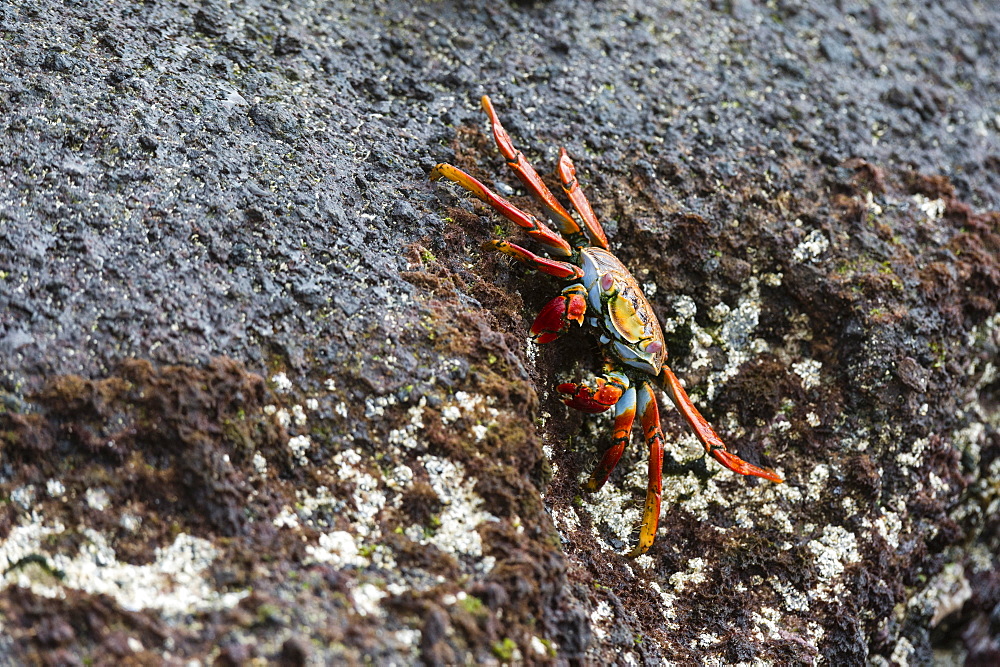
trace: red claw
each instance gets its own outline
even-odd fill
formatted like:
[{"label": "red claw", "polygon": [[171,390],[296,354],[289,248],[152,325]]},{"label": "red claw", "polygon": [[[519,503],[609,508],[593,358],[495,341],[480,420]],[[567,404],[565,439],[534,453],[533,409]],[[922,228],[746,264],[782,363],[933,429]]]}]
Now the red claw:
[{"label": "red claw", "polygon": [[582,325],[586,308],[586,301],[582,294],[582,288],[576,291],[573,286],[546,304],[536,318],[530,330],[531,335],[537,343],[547,343],[556,339],[568,330],[570,322],[574,321]]},{"label": "red claw", "polygon": [[579,385],[575,383],[564,383],[557,386],[557,391],[567,395],[562,399],[566,405],[575,409],[594,414],[602,412],[615,405],[621,397],[624,391],[623,387],[609,383],[601,378],[594,378],[598,389],[595,391],[585,385]]}]

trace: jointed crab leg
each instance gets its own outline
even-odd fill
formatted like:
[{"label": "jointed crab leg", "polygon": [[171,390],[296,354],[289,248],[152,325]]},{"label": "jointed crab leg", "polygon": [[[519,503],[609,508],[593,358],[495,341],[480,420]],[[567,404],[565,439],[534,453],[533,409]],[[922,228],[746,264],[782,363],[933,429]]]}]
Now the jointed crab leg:
[{"label": "jointed crab leg", "polygon": [[569,244],[543,222],[519,209],[509,202],[495,194],[475,178],[450,164],[443,163],[435,166],[430,175],[431,180],[448,179],[458,184],[489,205],[499,213],[527,231],[528,235],[541,243],[552,252],[558,255],[567,257],[573,254]]},{"label": "jointed crab leg", "polygon": [[565,149],[561,148],[557,171],[563,186],[564,191],[585,225],[588,237],[593,245],[608,249],[608,241],[604,231],[591,207],[576,178],[576,170]]},{"label": "jointed crab leg", "polygon": [[653,543],[659,522],[662,488],[663,450],[664,446],[657,403],[650,382],[643,382],[638,393],[638,410],[645,440],[649,449],[648,470],[648,485],[638,543],[629,555],[634,557],[645,553]]},{"label": "jointed crab leg", "polygon": [[583,270],[571,263],[547,258],[537,255],[522,247],[502,240],[492,240],[485,243],[483,247],[488,247],[496,250],[548,275],[563,279],[578,279],[583,277]]},{"label": "jointed crab leg", "polygon": [[707,452],[719,461],[725,467],[739,474],[764,478],[777,483],[783,482],[782,478],[772,470],[759,467],[747,462],[727,451],[725,445],[709,424],[696,408],[677,378],[669,367],[664,364],[662,370],[665,388],[679,411],[688,423],[692,430],[705,447]]},{"label": "jointed crab leg", "polygon": [[515,148],[507,132],[500,122],[488,96],[483,96],[481,100],[482,106],[489,118],[496,143],[501,153],[506,159],[508,164],[528,190],[532,192],[542,204],[561,233],[569,236],[580,234],[582,230],[574,219],[558,201],[520,151]]},{"label": "jointed crab leg", "polygon": [[634,388],[630,388],[621,397],[615,407],[615,416],[613,434],[613,443],[606,451],[583,488],[589,491],[597,491],[603,486],[618,463],[625,449],[629,442],[636,411],[636,392]]}]

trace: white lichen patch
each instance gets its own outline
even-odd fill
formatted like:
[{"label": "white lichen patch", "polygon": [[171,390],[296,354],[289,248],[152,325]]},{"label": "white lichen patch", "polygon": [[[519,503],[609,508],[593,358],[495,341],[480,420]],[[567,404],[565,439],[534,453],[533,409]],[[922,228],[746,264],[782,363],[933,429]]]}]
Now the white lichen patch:
[{"label": "white lichen patch", "polygon": [[[612,483],[607,483],[597,492],[586,494],[582,497],[583,505],[591,516],[593,533],[603,545],[598,529],[599,525],[607,529],[623,544],[628,544],[634,528],[640,520],[642,509],[634,500],[632,494]],[[645,465],[641,463],[641,468],[646,469]],[[610,546],[604,545],[609,550]]]},{"label": "white lichen patch", "polygon": [[812,230],[806,237],[793,251],[793,260],[798,263],[809,262],[816,259],[829,248],[830,242],[824,233],[819,230]]},{"label": "white lichen patch", "polygon": [[580,522],[575,509],[571,508],[554,508],[552,512],[553,521],[562,534],[566,534],[574,531],[580,529]]},{"label": "white lichen patch", "polygon": [[659,608],[664,618],[667,622],[666,629],[671,630],[676,629],[674,605],[677,599],[677,595],[663,590],[659,583],[654,580],[650,580],[648,584],[659,596],[662,602]]},{"label": "white lichen patch", "polygon": [[765,606],[761,606],[758,612],[751,612],[751,618],[757,624],[755,629],[759,639],[763,642],[765,639],[780,640],[781,638],[782,615],[778,610]]},{"label": "white lichen patch", "polygon": [[421,544],[433,544],[446,553],[467,557],[478,571],[487,572],[492,569],[493,557],[483,555],[481,538],[477,529],[483,522],[496,522],[499,518],[481,509],[484,500],[473,492],[477,480],[465,474],[464,467],[459,463],[438,457],[424,456],[419,459],[428,473],[430,484],[443,506],[436,529],[429,534],[423,526],[412,526],[405,531],[409,538]]},{"label": "white lichen patch", "polygon": [[686,572],[677,572],[670,576],[668,580],[676,593],[681,593],[690,586],[701,584],[707,579],[706,573],[707,563],[705,559],[697,557],[688,560],[687,564],[688,568]]},{"label": "white lichen patch", "polygon": [[883,212],[882,207],[875,201],[873,192],[869,190],[865,195],[865,208],[875,216],[881,216]]},{"label": "white lichen patch", "polygon": [[361,467],[362,456],[351,448],[337,453],[331,460],[340,478],[354,483],[355,487],[352,497],[354,507],[346,511],[357,534],[363,538],[376,538],[380,533],[376,515],[384,508],[386,501],[385,493],[381,490],[377,479]]},{"label": "white lichen patch", "polygon": [[600,600],[590,616],[590,625],[595,637],[599,640],[604,639],[608,634],[607,627],[613,619],[612,609],[606,600]]},{"label": "white lichen patch", "polygon": [[986,428],[986,424],[976,421],[969,424],[965,427],[952,433],[951,439],[955,447],[970,458],[969,468],[977,468],[979,464],[981,452],[981,445],[985,440]]},{"label": "white lichen patch", "polygon": [[910,469],[918,467],[921,463],[923,459],[923,454],[929,442],[928,438],[919,438],[914,441],[912,446],[908,452],[900,452],[896,457],[896,461],[901,467]]},{"label": "white lichen patch", "polygon": [[274,417],[277,423],[283,428],[287,429],[291,424],[292,420],[290,412],[287,409],[278,407],[274,413]]},{"label": "white lichen patch", "polygon": [[731,308],[723,302],[719,302],[709,310],[708,314],[710,319],[715,322],[720,323],[724,321],[731,314]]},{"label": "white lichen patch", "polygon": [[302,405],[296,404],[292,406],[291,415],[294,424],[299,427],[304,427],[307,422],[307,417],[304,409]]},{"label": "white lichen patch", "polygon": [[396,405],[398,401],[393,394],[388,394],[384,396],[368,396],[365,400],[365,418],[371,419],[384,417],[386,408]]},{"label": "white lichen patch", "polygon": [[293,384],[284,372],[275,373],[271,378],[271,382],[276,392],[280,394],[288,393],[293,388]]},{"label": "white lichen patch", "polygon": [[[675,303],[676,320],[685,321],[692,331],[692,345],[689,366],[693,368],[711,368],[714,363],[710,349],[718,341],[727,354],[724,367],[720,370],[709,374],[706,384],[706,395],[709,400],[713,399],[721,387],[739,372],[740,367],[754,355],[769,349],[765,340],[753,338],[753,334],[758,325],[761,308],[759,281],[757,277],[752,277],[748,280],[747,291],[722,319],[721,324],[714,337],[696,323],[694,319],[695,309],[692,300],[688,309],[682,309],[679,304],[688,304],[678,299]],[[722,312],[716,305],[715,315],[721,317]],[[680,322],[670,320],[673,329]]]},{"label": "white lichen patch", "polygon": [[355,611],[362,616],[384,616],[385,613],[379,604],[381,600],[387,596],[387,593],[370,583],[365,583],[351,590],[351,595]]},{"label": "white lichen patch", "polygon": [[844,590],[839,578],[848,564],[860,561],[857,539],[854,534],[839,526],[828,525],[824,527],[822,536],[807,543],[807,547],[815,556],[814,563],[818,571],[819,581],[809,594],[811,598],[829,601]]},{"label": "white lichen patch", "polygon": [[915,650],[907,638],[901,636],[898,640],[891,655],[889,664],[899,667],[909,667],[909,661]]},{"label": "white lichen patch", "polygon": [[919,210],[923,212],[929,221],[935,221],[942,217],[946,207],[946,203],[943,199],[939,198],[932,200],[923,195],[918,193],[913,195],[912,198]]},{"label": "white lichen patch", "polygon": [[66,490],[64,485],[61,481],[54,479],[49,479],[46,483],[46,491],[49,496],[53,498],[59,498],[63,496]]},{"label": "white lichen patch", "polygon": [[800,613],[809,611],[809,601],[807,595],[803,592],[791,586],[783,587],[778,588],[779,593],[783,597],[785,610]]},{"label": "white lichen patch", "polygon": [[402,490],[407,488],[412,485],[414,474],[412,469],[408,465],[398,464],[391,469],[385,479],[386,486],[391,489]]},{"label": "white lichen patch", "polygon": [[10,500],[18,505],[25,510],[29,510],[34,506],[36,495],[36,489],[34,485],[26,485],[12,490],[10,494]]},{"label": "white lichen patch", "polygon": [[90,487],[84,492],[85,501],[90,508],[99,511],[104,511],[110,501],[109,495],[105,489]]},{"label": "white lichen patch", "polygon": [[821,376],[822,362],[810,359],[791,364],[792,369],[799,377],[802,388],[806,390],[816,387],[820,385]]},{"label": "white lichen patch", "polygon": [[408,421],[400,428],[390,430],[388,438],[390,444],[396,445],[408,449],[416,449],[420,443],[418,436],[419,432],[425,427],[423,420],[424,412],[426,404],[426,399],[422,397],[417,405],[411,406],[407,412]]},{"label": "white lichen patch", "polygon": [[289,438],[288,445],[294,459],[301,465],[308,465],[308,460],[306,454],[312,445],[310,438],[305,435],[300,435]]},{"label": "white lichen patch", "polygon": [[290,507],[284,506],[272,522],[275,527],[282,528],[297,529],[300,525],[298,514]]},{"label": "white lichen patch", "polygon": [[[47,537],[64,533],[65,529],[59,522],[47,526],[39,515],[33,514],[28,522],[15,527],[0,546],[0,571],[6,572],[0,579],[0,587],[15,585],[30,589],[37,595],[52,598],[65,596],[70,589],[111,596],[122,608],[132,611],[155,609],[169,617],[198,612],[228,609],[236,605],[250,591],[220,592],[213,588],[205,572],[218,555],[218,550],[209,541],[182,533],[169,546],[156,548],[154,562],[147,565],[134,565],[120,562],[104,536],[93,529],[83,529],[84,541],[75,557],[46,552]],[[36,566],[10,568],[27,557],[41,555],[52,570],[60,570],[64,574],[59,580],[46,574]]]},{"label": "white lichen patch", "polygon": [[370,564],[368,559],[360,555],[358,547],[353,535],[345,531],[334,531],[329,533],[321,534],[316,546],[306,546],[306,552],[313,561],[321,563],[329,563],[339,568],[351,566],[356,567],[366,567]]},{"label": "white lichen patch", "polygon": [[482,441],[487,435],[489,426],[495,425],[499,412],[496,408],[492,407],[495,398],[461,391],[457,391],[454,396],[454,400],[443,407],[441,411],[442,423],[451,424],[459,419],[464,417],[473,422],[470,428],[476,441]]},{"label": "white lichen patch", "polygon": [[806,498],[811,501],[816,502],[820,500],[821,493],[825,487],[830,474],[830,467],[826,464],[817,464],[810,473],[807,485]]}]

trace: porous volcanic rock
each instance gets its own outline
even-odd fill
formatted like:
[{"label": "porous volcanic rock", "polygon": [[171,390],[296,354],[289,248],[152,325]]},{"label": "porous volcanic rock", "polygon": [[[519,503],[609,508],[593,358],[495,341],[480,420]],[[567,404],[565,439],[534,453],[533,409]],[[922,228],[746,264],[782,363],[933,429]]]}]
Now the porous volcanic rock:
[{"label": "porous volcanic rock", "polygon": [[[0,499],[0,661],[5,664],[388,663],[663,663],[996,664],[1000,659],[1000,315],[1000,52],[1000,9],[987,2],[614,2],[141,2],[9,0],[0,9]],[[672,366],[734,451],[787,477],[783,485],[738,477],[707,461],[675,413],[663,410],[668,446],[662,522],[651,551],[630,560],[645,489],[645,454],[638,440],[599,494],[579,489],[609,439],[609,420],[568,411],[551,388],[599,369],[596,343],[579,331],[541,348],[525,341],[530,320],[560,285],[480,249],[484,240],[519,232],[464,192],[426,179],[435,162],[451,161],[538,214],[493,146],[477,99],[489,93],[514,140],[550,183],[558,146],[566,146],[617,254],[641,282],[665,328]]]}]

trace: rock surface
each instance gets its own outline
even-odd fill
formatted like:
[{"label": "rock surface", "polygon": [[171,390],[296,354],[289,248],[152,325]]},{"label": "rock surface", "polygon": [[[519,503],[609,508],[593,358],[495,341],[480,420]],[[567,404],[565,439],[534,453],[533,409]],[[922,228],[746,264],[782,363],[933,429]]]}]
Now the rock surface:
[{"label": "rock surface", "polygon": [[[11,2],[0,8],[0,579],[0,659],[6,663],[171,663],[520,662],[917,664],[1000,662],[1000,315],[1000,103],[1000,11],[988,4],[746,2],[274,3]],[[446,159],[507,192],[516,182],[491,143],[477,99],[488,92],[518,145],[545,175],[565,145],[617,253],[639,278],[666,328],[672,365],[735,452],[784,473],[782,486],[739,478],[709,462],[699,474],[677,465],[699,458],[698,447],[674,413],[663,412],[670,453],[659,537],[647,556],[629,559],[645,488],[645,456],[637,441],[603,491],[588,497],[579,487],[609,439],[609,421],[566,411],[550,388],[598,368],[595,343],[576,331],[541,350],[524,340],[533,315],[560,286],[479,249],[482,242],[512,227],[454,188],[427,182],[429,167]]]}]

